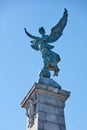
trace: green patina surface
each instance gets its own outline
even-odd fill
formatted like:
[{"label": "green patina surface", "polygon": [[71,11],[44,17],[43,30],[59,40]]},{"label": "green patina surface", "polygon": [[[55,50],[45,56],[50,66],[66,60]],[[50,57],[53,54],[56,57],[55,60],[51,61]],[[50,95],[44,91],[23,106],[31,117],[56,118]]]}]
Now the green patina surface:
[{"label": "green patina surface", "polygon": [[37,37],[32,35],[28,32],[26,28],[25,27],[25,32],[27,35],[28,36],[32,39],[34,39],[31,42],[31,46],[33,49],[38,51],[38,49],[41,53],[43,60],[44,65],[39,75],[39,77],[43,77],[50,78],[51,74],[50,75],[50,71],[54,71],[54,76],[58,76],[59,69],[58,67],[58,63],[60,60],[60,56],[53,51],[51,50],[55,47],[51,45],[48,43],[52,43],[58,40],[58,39],[62,34],[64,28],[65,28],[67,21],[68,14],[66,9],[65,9],[62,17],[56,25],[51,29],[51,33],[48,35],[45,34],[45,30],[44,27],[40,27],[39,30],[40,35],[41,33],[41,37]]}]

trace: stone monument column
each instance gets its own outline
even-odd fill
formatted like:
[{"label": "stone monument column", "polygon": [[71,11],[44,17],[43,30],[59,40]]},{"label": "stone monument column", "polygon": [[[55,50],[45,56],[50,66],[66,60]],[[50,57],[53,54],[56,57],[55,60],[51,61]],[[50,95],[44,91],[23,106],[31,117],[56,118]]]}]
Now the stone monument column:
[{"label": "stone monument column", "polygon": [[46,82],[39,81],[39,83],[35,83],[30,90],[21,103],[21,106],[26,109],[27,121],[27,126],[26,130],[66,130],[66,127],[64,113],[65,102],[70,95],[70,92],[62,89],[61,88],[55,81],[53,84],[53,80],[51,80],[47,82],[45,78],[45,80]]},{"label": "stone monument column", "polygon": [[51,28],[51,31],[49,35],[46,35],[45,30],[43,26],[39,28],[40,37],[34,36],[28,32],[26,28],[24,29],[27,36],[33,40],[31,41],[30,41],[32,49],[37,50],[35,51],[40,51],[43,61],[43,67],[40,72],[39,77],[40,78],[38,82],[39,83],[34,83],[34,84],[28,93],[23,100],[21,104],[22,107],[26,109],[27,121],[27,129],[25,130],[66,130],[65,120],[64,113],[65,102],[70,95],[70,92],[62,89],[60,85],[58,83],[51,79],[51,75],[50,71],[52,71],[54,72],[54,76],[58,76],[59,70],[58,63],[59,63],[61,59],[59,55],[51,49],[55,48],[54,47],[54,46],[50,44],[58,40],[61,36],[65,27],[67,23],[68,13],[67,9],[64,9],[64,12],[62,17],[59,21],[55,26]]}]

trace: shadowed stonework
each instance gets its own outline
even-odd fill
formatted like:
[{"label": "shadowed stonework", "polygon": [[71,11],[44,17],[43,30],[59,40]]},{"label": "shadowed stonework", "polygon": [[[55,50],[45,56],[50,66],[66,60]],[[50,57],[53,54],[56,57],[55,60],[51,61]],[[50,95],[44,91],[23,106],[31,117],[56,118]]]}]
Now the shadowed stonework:
[{"label": "shadowed stonework", "polygon": [[25,108],[26,110],[28,120],[27,123],[27,130],[66,130],[65,121],[64,112],[65,102],[70,95],[70,92],[68,91],[63,90],[57,87],[47,86],[49,85],[43,85],[39,83],[35,83],[32,87],[30,91],[28,93],[23,100],[21,104],[21,106]]}]

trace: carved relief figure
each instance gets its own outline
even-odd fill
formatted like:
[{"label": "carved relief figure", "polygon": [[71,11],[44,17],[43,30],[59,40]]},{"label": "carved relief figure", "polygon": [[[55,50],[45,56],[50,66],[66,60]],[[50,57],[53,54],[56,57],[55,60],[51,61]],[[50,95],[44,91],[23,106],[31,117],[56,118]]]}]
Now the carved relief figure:
[{"label": "carved relief figure", "polygon": [[26,115],[27,115],[29,119],[29,123],[28,127],[32,128],[31,127],[33,126],[34,122],[34,117],[36,113],[35,110],[35,105],[33,101],[34,100],[29,100],[26,107]]}]

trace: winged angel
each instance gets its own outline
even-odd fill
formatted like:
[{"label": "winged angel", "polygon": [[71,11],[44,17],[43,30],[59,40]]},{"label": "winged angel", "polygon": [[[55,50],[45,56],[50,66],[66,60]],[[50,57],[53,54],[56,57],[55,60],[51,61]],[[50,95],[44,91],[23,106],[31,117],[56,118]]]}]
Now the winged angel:
[{"label": "winged angel", "polygon": [[28,36],[32,39],[34,39],[31,42],[31,47],[36,50],[39,50],[41,53],[43,60],[44,66],[39,75],[41,77],[51,78],[50,77],[50,71],[54,71],[54,76],[58,76],[59,69],[57,65],[60,60],[60,56],[51,50],[55,47],[54,46],[49,44],[49,43],[53,43],[53,42],[57,41],[62,34],[67,22],[68,13],[66,9],[64,9],[64,12],[62,17],[59,21],[51,30],[50,34],[48,35],[45,34],[45,30],[44,27],[40,27],[39,30],[40,35],[41,33],[41,37],[37,37],[32,35],[28,32],[27,33],[27,29],[25,27],[25,32],[27,35]]}]

